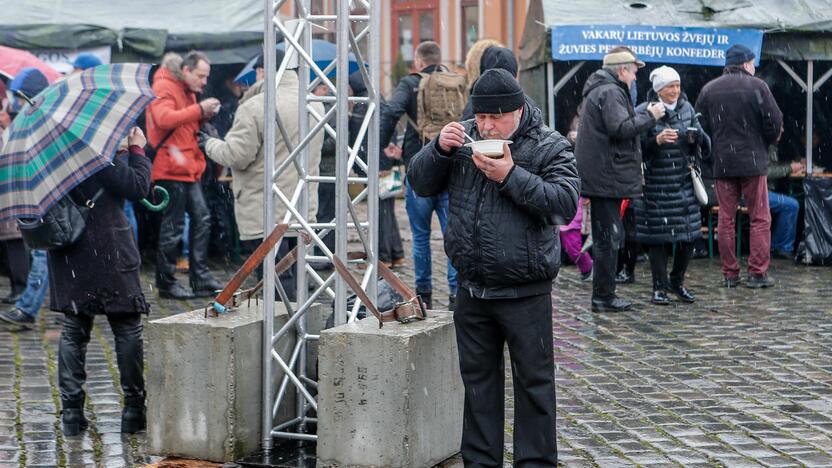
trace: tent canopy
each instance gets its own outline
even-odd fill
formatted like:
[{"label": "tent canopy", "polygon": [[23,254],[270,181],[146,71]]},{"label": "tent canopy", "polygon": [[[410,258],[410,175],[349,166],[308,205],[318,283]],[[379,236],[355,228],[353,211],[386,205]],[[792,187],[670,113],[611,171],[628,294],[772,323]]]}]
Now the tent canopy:
[{"label": "tent canopy", "polygon": [[763,44],[763,56],[788,60],[832,60],[832,37],[822,33],[832,31],[832,0],[575,0],[568,2],[558,2],[551,0],[532,0],[527,14],[526,25],[520,49],[521,69],[533,68],[551,60],[548,45],[548,31],[552,26],[604,24],[637,25],[647,24],[666,26],[716,28],[742,28],[759,29],[766,32]]},{"label": "tent canopy", "polygon": [[248,61],[262,47],[263,5],[262,0],[203,0],[197,3],[165,0],[120,1],[108,0],[40,0],[34,1],[0,0],[0,10],[3,14],[0,24],[0,44],[25,49],[76,49],[106,46],[114,47],[114,55],[129,59],[158,58],[166,51],[185,51],[195,48],[205,51],[214,63],[239,63]]}]

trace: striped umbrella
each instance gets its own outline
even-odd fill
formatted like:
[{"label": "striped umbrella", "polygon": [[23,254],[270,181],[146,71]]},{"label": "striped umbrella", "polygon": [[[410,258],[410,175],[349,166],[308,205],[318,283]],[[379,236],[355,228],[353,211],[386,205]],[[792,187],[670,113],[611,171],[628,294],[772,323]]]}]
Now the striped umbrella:
[{"label": "striped umbrella", "polygon": [[0,154],[0,220],[12,217],[25,218],[40,218],[51,206],[84,180],[111,163],[119,146],[138,116],[154,97],[149,81],[150,64],[114,64],[94,67],[55,83],[47,88],[26,105],[2,135]]}]

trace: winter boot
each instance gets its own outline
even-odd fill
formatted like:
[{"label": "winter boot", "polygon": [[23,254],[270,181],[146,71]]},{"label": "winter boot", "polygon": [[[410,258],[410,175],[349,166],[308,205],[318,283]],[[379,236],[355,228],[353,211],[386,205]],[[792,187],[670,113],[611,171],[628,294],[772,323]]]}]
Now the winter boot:
[{"label": "winter boot", "polygon": [[63,436],[77,436],[82,431],[88,429],[88,422],[84,414],[83,406],[84,402],[84,396],[76,400],[62,400],[62,406],[61,417]]},{"label": "winter boot", "polygon": [[137,433],[146,429],[146,416],[145,401],[144,397],[125,397],[125,405],[122,412],[121,432],[131,434]]}]

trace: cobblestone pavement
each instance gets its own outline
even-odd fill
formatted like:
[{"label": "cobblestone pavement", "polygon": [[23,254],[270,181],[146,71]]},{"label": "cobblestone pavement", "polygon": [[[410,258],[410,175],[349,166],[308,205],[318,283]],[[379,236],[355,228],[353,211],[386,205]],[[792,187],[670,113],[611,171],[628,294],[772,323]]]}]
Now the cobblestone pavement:
[{"label": "cobblestone pavement", "polygon": [[[832,297],[832,268],[797,267],[785,261],[773,261],[771,273],[778,281],[776,288],[766,290],[720,289],[718,260],[693,260],[687,284],[699,298],[695,305],[649,306],[649,265],[639,263],[636,283],[619,289],[622,295],[637,300],[640,306],[630,313],[600,315],[589,312],[590,283],[580,282],[575,267],[565,266],[556,282],[554,296],[554,327],[557,371],[559,455],[565,466],[832,466],[832,324],[828,319]],[[124,436],[119,432],[121,399],[112,336],[106,322],[98,320],[88,351],[88,401],[86,411],[93,424],[81,437],[65,438],[60,432],[56,356],[60,327],[53,312],[43,312],[35,330],[16,333],[0,326],[0,466],[135,466],[160,460],[146,453],[144,435]],[[152,268],[145,268],[143,279],[155,318],[205,306],[201,301],[184,302],[160,300],[152,287]],[[448,303],[444,260],[434,262],[435,300],[440,306]],[[507,382],[506,460],[511,462],[511,380]],[[233,267],[216,265],[215,273],[225,280],[233,273]],[[405,221],[400,227],[409,253],[410,235]],[[435,259],[443,252],[438,234],[433,241]],[[400,271],[412,285],[412,263]],[[400,206],[400,220],[407,220]],[[458,459],[445,465],[460,465]]]}]

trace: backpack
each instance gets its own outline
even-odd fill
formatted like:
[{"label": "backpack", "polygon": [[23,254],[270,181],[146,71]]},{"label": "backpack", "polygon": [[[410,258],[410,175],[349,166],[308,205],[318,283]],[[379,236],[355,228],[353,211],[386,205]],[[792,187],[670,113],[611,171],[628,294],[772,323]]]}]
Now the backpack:
[{"label": "backpack", "polygon": [[468,88],[466,76],[448,71],[437,71],[432,73],[418,73],[421,77],[417,93],[417,118],[415,128],[422,139],[423,144],[437,136],[442,128],[452,121],[458,121],[461,117],[468,99]]}]

